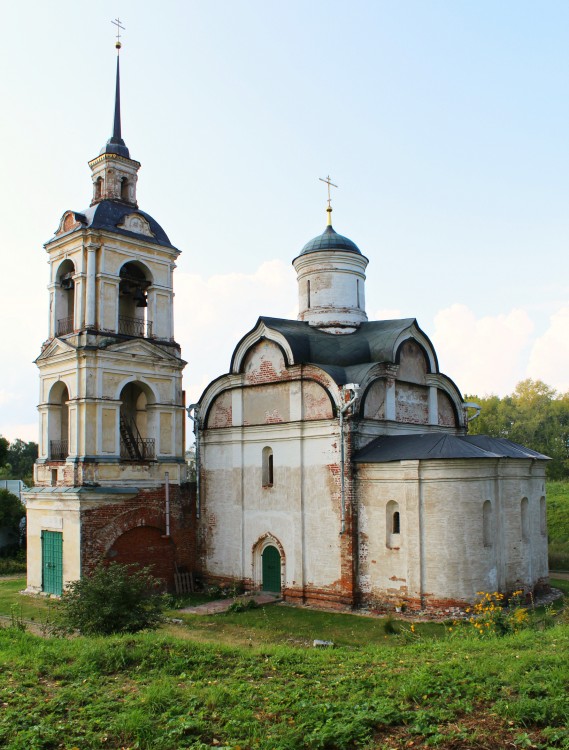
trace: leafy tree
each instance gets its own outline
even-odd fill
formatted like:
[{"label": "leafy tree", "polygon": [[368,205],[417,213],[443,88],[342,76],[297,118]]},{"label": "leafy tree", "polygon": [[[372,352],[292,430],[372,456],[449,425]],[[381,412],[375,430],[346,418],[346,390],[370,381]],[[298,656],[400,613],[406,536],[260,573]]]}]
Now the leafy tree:
[{"label": "leafy tree", "polygon": [[5,489],[0,489],[0,528],[7,528],[14,532],[18,533],[21,519],[25,516],[25,508],[17,496]]},{"label": "leafy tree", "polygon": [[0,468],[6,465],[9,445],[9,441],[1,435],[0,438]]},{"label": "leafy tree", "polygon": [[552,459],[547,466],[547,474],[550,479],[559,479],[569,477],[569,393],[559,394],[551,387],[539,380],[526,379],[517,384],[514,393],[503,398],[493,395],[483,398],[476,396],[467,396],[465,400],[477,402],[482,408],[481,415],[470,423],[469,429],[472,434],[486,434],[496,437],[503,437],[531,448],[548,456]]},{"label": "leafy tree", "polygon": [[16,439],[13,443],[10,444],[7,453],[7,462],[10,467],[11,478],[28,480],[32,475],[34,463],[38,456],[38,444],[34,442],[25,442],[20,439]]},{"label": "leafy tree", "polygon": [[163,619],[163,614],[167,604],[167,598],[160,594],[158,589],[159,581],[151,575],[150,568],[140,568],[135,565],[123,565],[116,562],[108,565],[100,564],[90,575],[72,583],[65,589],[58,607],[58,619],[64,629],[76,629],[87,635],[108,635],[114,633],[133,633],[145,629],[155,629]]}]

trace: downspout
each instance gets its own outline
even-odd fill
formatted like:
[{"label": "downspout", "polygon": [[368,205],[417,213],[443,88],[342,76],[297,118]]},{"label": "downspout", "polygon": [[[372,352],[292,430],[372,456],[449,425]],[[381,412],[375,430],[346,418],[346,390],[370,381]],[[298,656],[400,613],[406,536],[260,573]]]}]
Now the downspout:
[{"label": "downspout", "polygon": [[165,472],[165,536],[170,538],[170,504],[169,481],[169,472]]},{"label": "downspout", "polygon": [[[346,507],[345,500],[345,450],[344,413],[357,401],[359,394],[359,385],[351,383],[342,386],[341,391],[342,404],[339,408],[339,421],[340,431],[341,453],[340,471],[341,485],[341,527],[340,534],[345,534],[345,528]],[[345,401],[346,393],[354,393],[349,401]]]},{"label": "downspout", "polygon": [[189,417],[192,421],[194,425],[195,445],[196,478],[196,519],[200,518],[201,505],[200,490],[200,431],[199,408],[199,404],[190,404],[186,409]]}]

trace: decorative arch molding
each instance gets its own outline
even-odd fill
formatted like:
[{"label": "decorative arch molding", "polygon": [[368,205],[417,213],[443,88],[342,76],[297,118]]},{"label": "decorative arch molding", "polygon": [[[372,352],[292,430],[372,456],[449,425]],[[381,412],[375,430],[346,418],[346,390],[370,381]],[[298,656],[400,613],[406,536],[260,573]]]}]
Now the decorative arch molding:
[{"label": "decorative arch molding", "polygon": [[137,258],[128,258],[121,262],[118,268],[117,274],[120,278],[122,270],[128,265],[134,267],[144,275],[146,282],[151,286],[154,282],[154,276],[151,270],[148,265]]},{"label": "decorative arch molding", "polygon": [[[165,517],[163,512],[158,512],[155,508],[141,507],[123,512],[109,523],[101,528],[97,532],[97,536],[100,547],[101,556],[106,557],[115,543],[122,535],[139,527],[144,527],[157,528],[163,535],[165,532]],[[137,492],[132,492],[133,497]],[[127,499],[123,494],[122,499]]]},{"label": "decorative arch molding", "polygon": [[148,404],[157,404],[161,402],[156,392],[155,388],[138,375],[133,376],[129,376],[123,379],[115,389],[114,395],[112,397],[114,401],[121,401],[121,393],[126,386],[132,383],[138,385],[148,398]]},{"label": "decorative arch molding", "polygon": [[231,362],[230,369],[231,373],[237,374],[242,372],[243,364],[245,358],[249,350],[257,343],[263,339],[271,341],[277,345],[282,350],[285,360],[285,364],[287,367],[295,364],[293,353],[285,337],[281,334],[272,329],[268,328],[263,321],[259,321],[255,328],[244,337],[240,341],[234,351]]},{"label": "decorative arch molding", "polygon": [[61,402],[61,396],[63,391],[66,387],[68,394],[68,400],[73,400],[72,391],[72,385],[64,378],[60,378],[51,385],[48,391],[46,405],[54,404],[59,405]]},{"label": "decorative arch molding", "polygon": [[286,578],[286,556],[284,548],[281,542],[272,532],[267,532],[261,536],[257,540],[252,546],[252,579],[255,589],[261,588],[263,581],[262,558],[263,553],[266,548],[271,546],[276,548],[279,552],[281,564],[281,590],[284,590]]},{"label": "decorative arch molding", "polygon": [[399,363],[401,348],[406,341],[412,340],[416,342],[423,352],[426,358],[428,364],[429,374],[438,373],[438,362],[434,348],[431,342],[426,335],[419,329],[414,327],[410,334],[408,330],[402,332],[395,342],[393,350],[393,363]]}]

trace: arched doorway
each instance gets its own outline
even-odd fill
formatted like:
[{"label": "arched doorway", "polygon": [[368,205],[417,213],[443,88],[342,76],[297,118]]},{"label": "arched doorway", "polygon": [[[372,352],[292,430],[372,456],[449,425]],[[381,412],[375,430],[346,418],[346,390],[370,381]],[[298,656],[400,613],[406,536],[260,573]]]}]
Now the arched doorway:
[{"label": "arched doorway", "polygon": [[149,270],[134,260],[125,264],[120,270],[118,332],[128,336],[148,338],[152,336],[151,324],[148,318],[148,308],[147,291],[151,284]]},{"label": "arched doorway", "polygon": [[270,592],[277,593],[281,593],[281,557],[278,550],[275,546],[269,545],[264,548],[262,555],[262,590]]},{"label": "arched doorway", "polygon": [[67,259],[62,262],[57,271],[55,289],[55,336],[63,336],[73,332],[75,325],[74,319],[75,303],[75,266],[71,260]]},{"label": "arched doorway", "polygon": [[134,564],[144,567],[152,566],[151,574],[164,582],[164,588],[168,590],[174,590],[175,560],[175,548],[171,539],[163,536],[163,532],[159,528],[148,526],[140,526],[126,532],[117,538],[107,553],[107,560],[123,564]]},{"label": "arched doorway", "polygon": [[155,459],[155,438],[151,437],[152,427],[148,406],[149,400],[153,401],[153,396],[148,386],[135,382],[131,382],[124,386],[120,394],[121,405],[120,414],[121,459],[134,461],[146,461]]},{"label": "arched doorway", "polygon": [[69,453],[69,441],[68,437],[69,429],[69,411],[68,407],[69,395],[68,389],[63,381],[58,381],[52,388],[49,395],[48,410],[48,432],[49,438],[48,455],[50,460],[65,460]]}]

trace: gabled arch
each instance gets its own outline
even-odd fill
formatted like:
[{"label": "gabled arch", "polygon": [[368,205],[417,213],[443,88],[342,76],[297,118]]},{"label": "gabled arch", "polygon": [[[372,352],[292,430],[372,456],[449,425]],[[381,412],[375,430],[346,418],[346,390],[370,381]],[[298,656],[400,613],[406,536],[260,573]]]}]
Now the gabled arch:
[{"label": "gabled arch", "polygon": [[230,372],[237,374],[242,372],[243,362],[248,351],[257,343],[263,339],[269,340],[275,343],[282,351],[287,366],[294,365],[294,358],[292,350],[287,340],[283,335],[276,331],[267,327],[263,321],[259,320],[255,328],[243,337],[237,345],[232,356],[230,368]]}]

